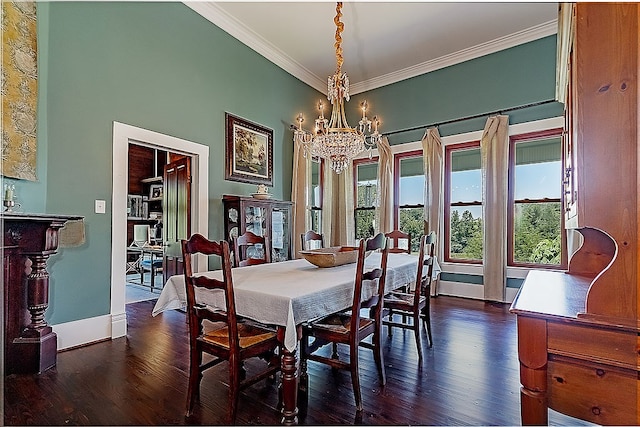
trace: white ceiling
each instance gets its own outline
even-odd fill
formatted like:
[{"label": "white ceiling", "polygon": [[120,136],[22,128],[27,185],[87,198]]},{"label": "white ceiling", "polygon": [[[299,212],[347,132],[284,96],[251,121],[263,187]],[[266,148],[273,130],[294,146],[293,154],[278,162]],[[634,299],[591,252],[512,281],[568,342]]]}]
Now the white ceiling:
[{"label": "white ceiling", "polygon": [[[344,63],[342,70],[348,73],[351,83],[351,93],[355,94],[557,33],[557,2],[518,3],[514,2],[485,3],[481,2],[377,2],[345,2],[342,10]],[[325,94],[327,77],[335,71],[334,22],[336,4],[331,2],[231,2],[184,2],[188,6],[219,27],[288,72]]]}]

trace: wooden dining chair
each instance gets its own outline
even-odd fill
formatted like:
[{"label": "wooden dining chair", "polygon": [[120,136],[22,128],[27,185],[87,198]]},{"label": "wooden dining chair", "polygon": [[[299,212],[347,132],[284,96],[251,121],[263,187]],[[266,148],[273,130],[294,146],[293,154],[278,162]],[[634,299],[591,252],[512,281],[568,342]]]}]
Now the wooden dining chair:
[{"label": "wooden dining chair", "polygon": [[[350,371],[357,411],[363,410],[359,377],[358,350],[360,346],[373,350],[375,361],[382,386],[386,383],[386,378],[383,360],[381,341],[381,332],[382,306],[384,294],[388,252],[387,240],[381,233],[370,239],[361,240],[359,246],[352,306],[349,310],[333,314],[303,326],[303,335],[301,349],[301,357],[305,365],[307,360],[315,361],[326,364],[336,369],[342,369]],[[349,349],[349,361],[343,361],[334,357],[327,357],[315,353],[319,348],[332,343],[348,345]],[[367,252],[381,250],[381,258],[380,265],[367,271],[364,264]],[[378,282],[373,297],[365,301],[361,299],[363,282],[370,280]],[[370,308],[372,314],[371,318],[361,317],[360,313],[362,308]],[[367,342],[363,340],[373,334],[372,342]],[[309,342],[310,337],[314,338],[313,342]]]},{"label": "wooden dining chair", "polygon": [[[391,253],[411,253],[411,236],[409,233],[405,233],[400,230],[394,230],[385,234],[385,236],[391,240],[391,245],[389,251]],[[406,241],[406,248],[402,247],[400,243]]]},{"label": "wooden dining chair", "polygon": [[[415,286],[413,292],[391,292],[384,297],[384,305],[385,316],[388,311],[388,320],[383,320],[383,324],[388,325],[388,336],[392,338],[392,327],[414,330],[419,360],[422,361],[422,347],[421,343],[420,318],[424,322],[428,334],[429,348],[433,345],[431,329],[430,310],[430,293],[434,264],[434,255],[436,239],[436,232],[421,237]],[[403,322],[394,321],[394,314],[402,315]]]},{"label": "wooden dining chair", "polygon": [[[319,234],[312,230],[310,230],[305,233],[301,234],[301,244],[302,250],[306,250],[320,248],[324,247],[323,239],[323,235]],[[314,247],[310,247],[310,242],[316,245]]]},{"label": "wooden dining chair", "polygon": [[[244,266],[262,264],[271,262],[271,256],[268,237],[264,236],[259,236],[250,231],[246,231],[245,233],[233,239],[234,253],[234,266]],[[251,251],[255,252],[252,255]]]},{"label": "wooden dining chair", "polygon": [[[236,314],[234,291],[228,242],[224,240],[217,242],[211,241],[199,234],[194,234],[188,241],[182,240],[182,250],[184,259],[190,352],[190,366],[187,395],[186,416],[191,416],[195,401],[200,397],[200,385],[204,371],[224,361],[229,363],[229,415],[230,425],[235,422],[240,390],[259,381],[275,374],[280,368],[279,357],[275,356],[275,351],[279,346],[276,332],[253,324],[243,322]],[[194,275],[191,257],[196,254],[220,257],[223,280]],[[226,305],[224,309],[214,310],[196,301],[196,288],[217,289],[224,291]],[[268,361],[266,368],[254,368],[259,371],[248,377],[242,365],[245,359],[260,357]],[[203,363],[203,353],[214,356],[213,360]],[[205,323],[210,326],[212,321],[217,327],[205,329]]]}]

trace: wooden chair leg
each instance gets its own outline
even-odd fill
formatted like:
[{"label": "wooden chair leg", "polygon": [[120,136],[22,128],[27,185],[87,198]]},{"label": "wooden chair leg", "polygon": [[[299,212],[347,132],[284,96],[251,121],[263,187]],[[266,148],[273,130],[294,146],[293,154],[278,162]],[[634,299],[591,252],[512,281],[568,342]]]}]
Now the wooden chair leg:
[{"label": "wooden chair leg", "polygon": [[231,425],[235,425],[238,404],[240,392],[240,374],[241,366],[237,360],[229,360],[229,364],[231,365],[230,373],[229,394],[229,419]]},{"label": "wooden chair leg", "polygon": [[422,362],[423,355],[422,354],[421,333],[420,326],[420,314],[416,312],[413,316],[413,330],[414,332],[417,349],[419,362]]},{"label": "wooden chair leg", "polygon": [[426,297],[426,303],[423,312],[423,318],[427,331],[429,342],[429,348],[431,348],[433,344],[432,334],[431,330],[430,307],[430,302],[429,289],[427,289]]},{"label": "wooden chair leg", "polygon": [[[392,327],[391,325],[387,325],[387,333],[389,338],[393,337],[392,336]],[[390,309],[389,310],[388,318],[389,322],[393,321],[393,311],[394,310]]]},{"label": "wooden chair leg", "polygon": [[381,337],[382,333],[382,325],[378,324],[376,330],[376,332],[374,332],[372,341],[373,345],[374,359],[377,367],[380,380],[383,387],[386,383],[386,375],[384,365]]},{"label": "wooden chair leg", "polygon": [[200,380],[202,376],[200,370],[200,366],[202,359],[202,353],[194,349],[191,352],[190,369],[188,383],[186,413],[187,417],[191,416],[195,402],[199,396]]},{"label": "wooden chair leg", "polygon": [[358,345],[356,344],[355,346],[351,346],[350,353],[350,369],[352,384],[354,395],[356,407],[357,412],[363,410],[361,390],[359,379],[358,356]]}]

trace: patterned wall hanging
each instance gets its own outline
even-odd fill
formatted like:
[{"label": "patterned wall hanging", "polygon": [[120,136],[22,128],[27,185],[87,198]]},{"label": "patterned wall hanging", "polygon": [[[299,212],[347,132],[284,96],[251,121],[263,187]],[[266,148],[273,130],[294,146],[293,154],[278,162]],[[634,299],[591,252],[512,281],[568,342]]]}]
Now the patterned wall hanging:
[{"label": "patterned wall hanging", "polygon": [[15,2],[3,0],[1,25],[3,50],[0,89],[2,97],[2,176],[36,181],[36,153],[37,147],[36,132],[37,92],[37,35],[35,2]]}]

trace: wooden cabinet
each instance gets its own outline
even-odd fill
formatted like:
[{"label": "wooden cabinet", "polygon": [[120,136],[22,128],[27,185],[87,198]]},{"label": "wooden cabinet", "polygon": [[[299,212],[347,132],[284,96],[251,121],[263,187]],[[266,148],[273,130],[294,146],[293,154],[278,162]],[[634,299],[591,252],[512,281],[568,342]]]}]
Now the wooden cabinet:
[{"label": "wooden cabinet", "polygon": [[637,3],[579,3],[562,5],[559,35],[559,76],[567,76],[558,88],[566,107],[564,158],[565,217],[568,227],[582,234],[582,245],[570,260],[568,272],[530,271],[510,309],[518,315],[518,347],[521,370],[521,412],[523,424],[547,424],[548,408],[599,424],[640,425],[639,357],[640,335],[638,312],[638,200],[639,186],[638,153],[638,23],[640,8]]},{"label": "wooden cabinet", "polygon": [[292,202],[230,195],[223,195],[224,229],[225,237],[232,246],[233,238],[248,231],[261,236],[269,236],[272,262],[284,261],[292,258],[291,224]]}]

